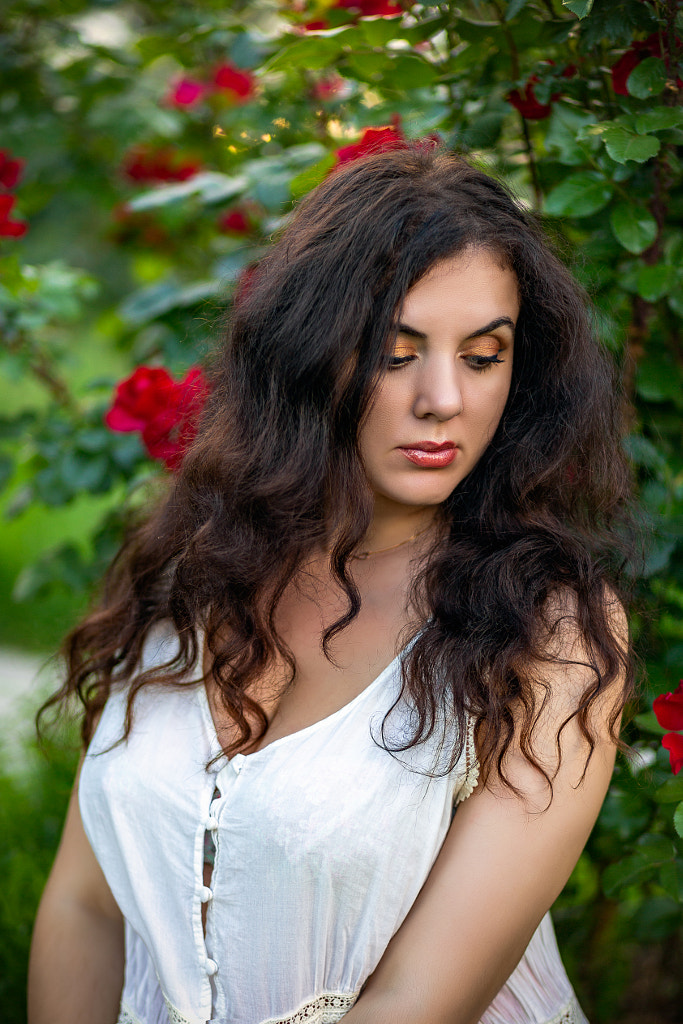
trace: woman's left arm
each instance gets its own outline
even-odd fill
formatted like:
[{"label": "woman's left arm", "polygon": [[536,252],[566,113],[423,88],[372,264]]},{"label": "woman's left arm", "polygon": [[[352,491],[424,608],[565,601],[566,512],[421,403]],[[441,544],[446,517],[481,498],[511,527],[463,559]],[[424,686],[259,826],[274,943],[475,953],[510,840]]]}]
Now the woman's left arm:
[{"label": "woman's left arm", "polygon": [[[518,797],[496,779],[477,789],[459,808],[432,871],[404,923],[393,938],[358,1001],[344,1019],[351,1024],[475,1024],[514,970],[540,921],[563,888],[589,836],[606,793],[614,765],[615,747],[609,735],[608,720],[621,689],[620,679],[596,705],[590,722],[597,741],[584,775],[588,747],[574,718],[561,733],[561,765],[553,780],[553,799],[548,807],[549,786],[516,748],[506,761],[506,776],[524,794]],[[574,708],[593,674],[585,667],[560,663],[569,659],[586,660],[577,632],[566,626],[555,652],[558,660],[543,666],[543,682],[551,688],[533,736],[535,756],[553,773],[557,763],[556,736],[561,725]],[[625,617],[619,604],[614,623],[616,636],[625,637]]]}]

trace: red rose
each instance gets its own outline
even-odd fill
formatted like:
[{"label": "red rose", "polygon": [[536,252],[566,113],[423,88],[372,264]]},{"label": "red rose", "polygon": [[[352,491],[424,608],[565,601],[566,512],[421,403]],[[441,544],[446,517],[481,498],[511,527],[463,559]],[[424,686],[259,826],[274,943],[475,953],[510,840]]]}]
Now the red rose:
[{"label": "red rose", "polygon": [[397,3],[391,1],[393,0],[337,0],[332,6],[339,9],[343,8],[351,10],[359,17],[393,17],[403,13],[403,8]]},{"label": "red rose", "polygon": [[663,747],[669,751],[671,769],[673,774],[677,774],[683,767],[683,736],[676,732],[670,732],[665,734],[662,740]]},{"label": "red rose", "polygon": [[105,417],[105,422],[110,429],[117,432],[141,431],[143,442],[149,454],[173,470],[178,468],[187,449],[192,442],[196,433],[198,419],[207,395],[207,386],[200,368],[192,368],[180,382],[176,382],[164,368],[137,367],[131,376],[117,385],[113,404]]},{"label": "red rose", "polygon": [[[508,94],[507,99],[522,115],[526,120],[540,120],[548,117],[551,111],[552,103],[557,101],[561,97],[561,93],[556,92],[551,95],[550,100],[547,104],[539,103],[532,86],[540,81],[537,75],[533,75],[528,80],[522,93],[518,90],[513,90]],[[560,77],[565,78],[571,78],[576,74],[577,70],[576,66],[572,64],[565,67]],[[554,61],[544,61],[545,65],[553,65]]]},{"label": "red rose", "polygon": [[675,691],[660,695],[653,701],[653,709],[659,724],[666,729],[683,730],[683,680],[681,680]]},{"label": "red rose", "polygon": [[249,219],[245,212],[241,209],[236,207],[223,213],[217,221],[218,230],[224,233],[242,236],[250,234],[252,229]]},{"label": "red rose", "polygon": [[0,237],[10,237],[17,238],[21,237],[26,233],[28,226],[27,222],[14,220],[9,217],[16,202],[16,197],[8,194],[0,194]]},{"label": "red rose", "polygon": [[168,147],[156,149],[148,146],[138,146],[128,151],[124,156],[122,164],[122,171],[128,179],[135,182],[161,182],[184,181],[198,173],[203,167],[198,160],[184,158],[179,154]]},{"label": "red rose", "polygon": [[366,128],[358,142],[337,149],[337,166],[363,157],[373,153],[409,148],[408,144],[401,130],[399,119],[395,118],[394,124],[390,126]]},{"label": "red rose", "polygon": [[12,159],[7,150],[0,150],[0,185],[7,189],[12,189],[18,182],[24,165],[24,161],[17,159]]},{"label": "red rose", "polygon": [[205,93],[206,89],[205,85],[197,80],[187,77],[182,77],[173,84],[170,91],[165,100],[166,104],[175,107],[189,107],[194,105],[202,99]]},{"label": "red rose", "polygon": [[[543,104],[538,101],[533,89],[533,84],[539,82],[538,76],[534,75],[527,81],[523,94],[518,90],[514,90],[509,93],[507,98],[511,105],[520,112],[525,119],[530,120],[539,120],[548,117],[551,111],[551,103]],[[556,98],[558,94],[555,94],[552,99]]]},{"label": "red rose", "polygon": [[255,90],[255,81],[253,75],[249,72],[241,69],[230,62],[225,62],[217,67],[213,75],[212,84],[214,89],[231,93],[237,101],[244,102],[252,96]]}]

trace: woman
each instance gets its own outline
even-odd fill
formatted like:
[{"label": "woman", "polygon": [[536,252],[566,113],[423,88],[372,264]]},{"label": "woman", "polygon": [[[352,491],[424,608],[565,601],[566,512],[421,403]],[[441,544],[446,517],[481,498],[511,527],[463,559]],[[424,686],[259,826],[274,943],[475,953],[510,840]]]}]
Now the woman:
[{"label": "woman", "polygon": [[568,878],[597,816],[612,771],[618,721],[632,682],[624,616],[617,589],[628,480],[620,450],[613,377],[590,332],[583,295],[502,185],[447,153],[419,149],[372,156],[336,171],[304,202],[233,313],[229,336],[215,362],[204,425],[166,499],[129,537],[109,574],[100,605],[74,632],[68,644],[69,677],[59,697],[78,692],[85,705],[84,739],[91,742],[37,920],[30,969],[30,1021],[147,1024],[347,1022],[351,1024],[573,1024],[585,1021],[559,959],[547,911]]}]

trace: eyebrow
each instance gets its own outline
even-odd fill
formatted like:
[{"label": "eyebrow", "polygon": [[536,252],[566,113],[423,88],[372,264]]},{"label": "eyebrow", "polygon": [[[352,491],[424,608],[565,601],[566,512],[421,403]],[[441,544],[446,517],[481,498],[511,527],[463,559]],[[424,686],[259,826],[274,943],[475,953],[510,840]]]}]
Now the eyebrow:
[{"label": "eyebrow", "polygon": [[[471,333],[465,340],[470,340],[490,333],[501,327],[509,327],[514,335],[515,325],[514,321],[505,315],[494,319],[489,323]],[[427,340],[427,334],[416,329],[404,323],[397,324],[397,333],[402,334],[418,339],[423,340]]]}]

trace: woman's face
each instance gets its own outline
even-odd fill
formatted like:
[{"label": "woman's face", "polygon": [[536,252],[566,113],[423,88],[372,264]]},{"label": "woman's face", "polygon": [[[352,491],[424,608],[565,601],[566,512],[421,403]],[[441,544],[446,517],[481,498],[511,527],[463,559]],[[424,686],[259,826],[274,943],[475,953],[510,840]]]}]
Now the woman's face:
[{"label": "woman's face", "polygon": [[511,384],[514,331],[519,312],[518,282],[515,273],[503,265],[500,257],[483,249],[470,248],[460,255],[438,262],[407,294],[400,315],[391,357],[359,436],[362,462],[377,503],[418,508],[442,503],[475,466],[493,436],[503,412]]}]

